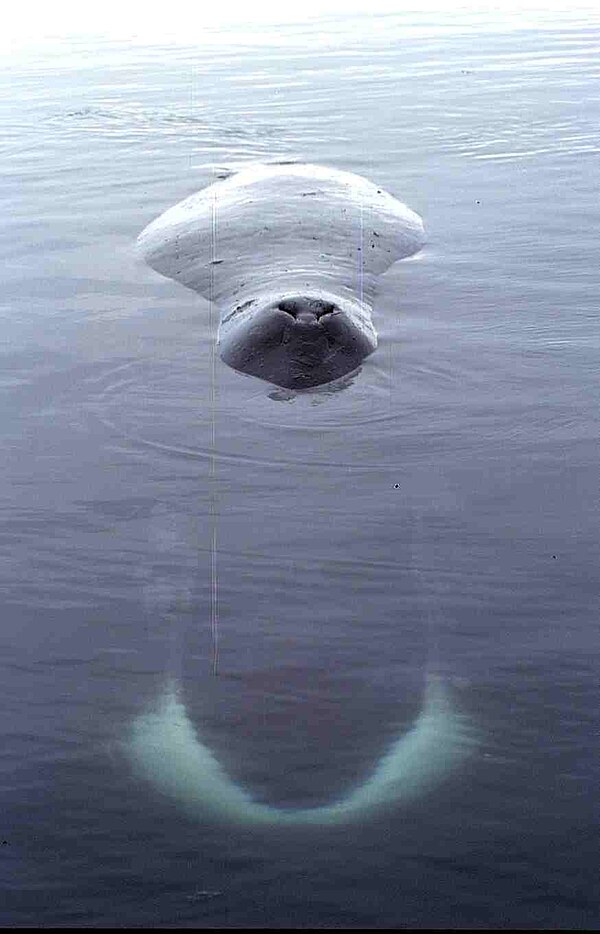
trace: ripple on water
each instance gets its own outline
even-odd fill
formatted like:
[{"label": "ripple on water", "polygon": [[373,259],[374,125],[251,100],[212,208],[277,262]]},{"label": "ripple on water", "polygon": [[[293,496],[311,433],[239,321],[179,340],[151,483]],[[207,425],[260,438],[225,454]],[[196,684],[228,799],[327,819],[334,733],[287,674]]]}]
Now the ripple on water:
[{"label": "ripple on water", "polygon": [[390,402],[390,389],[388,376],[383,369],[373,366],[369,363],[338,380],[309,390],[290,390],[264,385],[247,396],[237,414],[240,420],[257,425],[271,426],[279,429],[321,432],[350,429],[390,416],[387,412]]},{"label": "ripple on water", "polygon": [[182,459],[211,460],[273,466],[296,466],[304,468],[341,467],[354,470],[377,468],[382,464],[352,463],[342,457],[333,459],[278,457],[280,448],[265,443],[254,450],[249,444],[257,438],[257,427],[272,428],[280,432],[301,432],[318,440],[323,432],[350,432],[355,428],[398,417],[400,405],[391,406],[390,375],[384,366],[371,362],[339,380],[310,391],[289,391],[225,370],[218,373],[215,388],[198,381],[199,363],[189,356],[167,364],[150,360],[132,360],[93,376],[85,385],[84,404],[86,411],[132,448],[141,448]]}]

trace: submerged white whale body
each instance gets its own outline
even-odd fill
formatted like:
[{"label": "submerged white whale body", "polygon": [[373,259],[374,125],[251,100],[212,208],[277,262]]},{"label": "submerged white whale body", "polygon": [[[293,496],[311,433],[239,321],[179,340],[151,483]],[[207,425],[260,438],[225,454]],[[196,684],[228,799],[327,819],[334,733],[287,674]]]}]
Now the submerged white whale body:
[{"label": "submerged white whale body", "polygon": [[190,720],[176,684],[169,684],[155,708],[140,714],[133,723],[126,751],[135,771],[161,792],[176,801],[190,817],[200,820],[210,819],[240,825],[335,825],[363,819],[386,806],[404,804],[425,794],[442,781],[468,757],[477,741],[476,734],[468,718],[454,708],[447,688],[441,678],[429,678],[422,709],[412,728],[397,739],[375,765],[369,776],[346,795],[330,804],[309,808],[276,807],[256,801],[248,791],[228,777],[212,751],[202,741]]},{"label": "submerged white whale body", "polygon": [[302,389],[328,382],[354,370],[378,345],[371,315],[377,278],[396,261],[416,253],[424,243],[424,227],[419,216],[382,189],[356,174],[310,164],[257,164],[213,184],[167,210],[140,234],[137,247],[145,260],[154,270],[202,294],[220,309],[219,348],[222,359],[233,368],[287,388]]}]

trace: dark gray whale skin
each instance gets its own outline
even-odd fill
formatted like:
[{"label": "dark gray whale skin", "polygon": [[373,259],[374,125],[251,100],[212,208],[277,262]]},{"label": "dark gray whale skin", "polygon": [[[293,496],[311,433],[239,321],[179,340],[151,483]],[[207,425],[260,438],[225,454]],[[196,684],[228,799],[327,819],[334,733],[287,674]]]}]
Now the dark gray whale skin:
[{"label": "dark gray whale skin", "polygon": [[145,261],[158,272],[202,294],[220,309],[219,356],[232,368],[286,388],[303,389],[330,382],[356,369],[378,344],[371,314],[377,279],[391,264],[418,251],[425,241],[421,218],[400,202],[359,175],[310,164],[260,164],[216,182],[165,212],[139,235],[138,248]]},{"label": "dark gray whale skin", "polygon": [[324,292],[306,290],[289,295],[270,297],[260,296],[233,310],[221,323],[220,340],[220,355],[225,362],[236,370],[248,373],[283,387],[296,389],[307,388],[331,381],[355,369],[377,346],[376,337],[360,319],[360,308],[354,308],[349,300]]}]

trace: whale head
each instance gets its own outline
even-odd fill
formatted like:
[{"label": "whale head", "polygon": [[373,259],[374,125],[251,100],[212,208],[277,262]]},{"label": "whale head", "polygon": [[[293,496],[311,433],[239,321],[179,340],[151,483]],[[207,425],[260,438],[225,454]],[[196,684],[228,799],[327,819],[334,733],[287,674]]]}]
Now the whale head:
[{"label": "whale head", "polygon": [[335,380],[355,370],[378,345],[371,315],[378,279],[394,262],[418,252],[425,240],[421,218],[387,192],[358,175],[320,166],[304,164],[252,165],[226,179],[220,180],[172,207],[145,228],[138,238],[138,248],[145,261],[156,271],[196,291],[220,309],[219,348],[221,359],[234,369],[289,389],[309,388]]},{"label": "whale head", "polygon": [[322,291],[303,290],[261,295],[236,304],[222,317],[219,335],[219,350],[222,360],[234,369],[260,378],[282,387],[292,389],[309,388],[329,382],[354,371],[377,346],[377,337],[371,321],[369,306],[358,301]]}]

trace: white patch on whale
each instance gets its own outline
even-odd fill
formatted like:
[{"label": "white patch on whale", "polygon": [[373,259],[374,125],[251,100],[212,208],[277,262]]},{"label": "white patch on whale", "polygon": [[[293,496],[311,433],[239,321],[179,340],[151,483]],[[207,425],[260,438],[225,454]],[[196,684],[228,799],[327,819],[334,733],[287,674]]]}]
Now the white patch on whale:
[{"label": "white patch on whale", "polygon": [[378,277],[394,263],[417,252],[424,243],[423,223],[417,214],[382,189],[352,173],[309,164],[260,164],[218,181],[167,210],[140,234],[137,249],[154,270],[196,291],[218,306],[220,313],[219,344],[221,358],[232,367],[289,389],[307,388],[328,382],[353,371],[378,346],[372,311]]},{"label": "white patch on whale", "polygon": [[397,739],[380,759],[368,777],[345,796],[330,804],[309,808],[283,808],[257,802],[247,790],[230,779],[213,753],[201,739],[190,720],[175,683],[170,684],[154,708],[139,715],[133,723],[126,747],[126,752],[136,772],[151,783],[155,788],[177,802],[188,815],[198,820],[210,819],[244,825],[334,825],[359,820],[386,806],[404,804],[421,796],[441,782],[469,756],[476,741],[475,732],[468,718],[455,709],[446,685],[441,678],[431,677],[427,683],[422,710],[412,728]]}]

